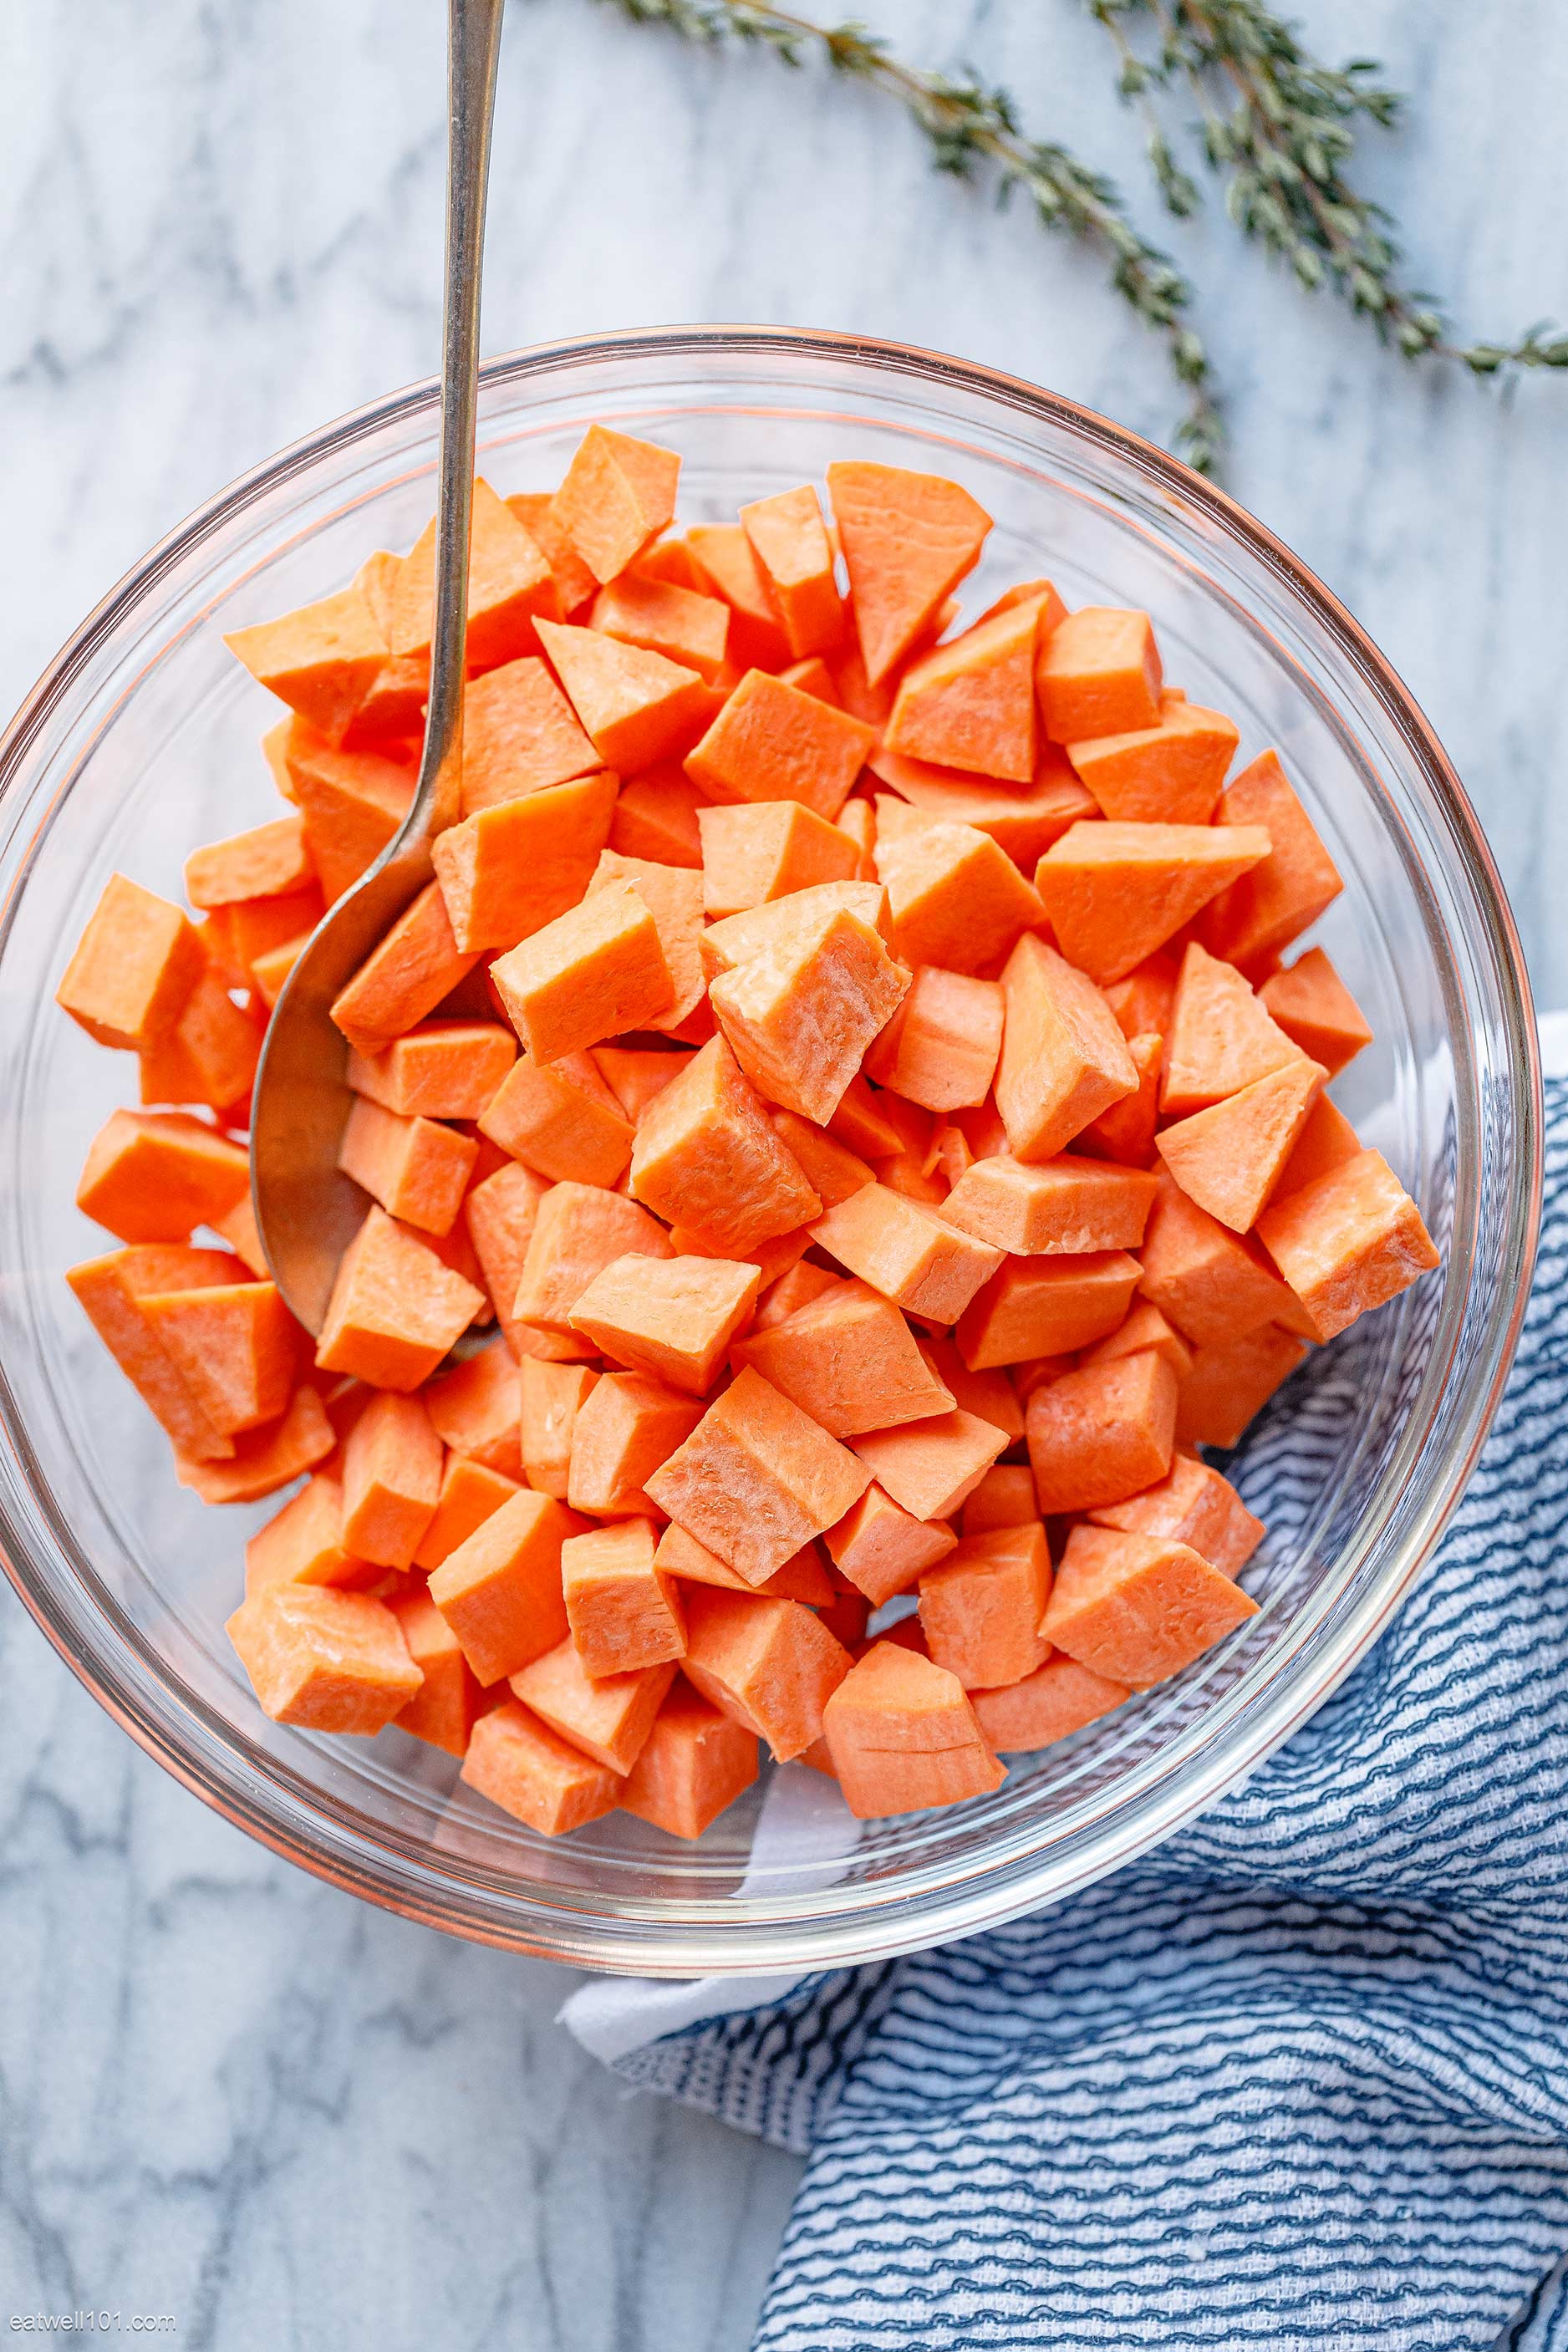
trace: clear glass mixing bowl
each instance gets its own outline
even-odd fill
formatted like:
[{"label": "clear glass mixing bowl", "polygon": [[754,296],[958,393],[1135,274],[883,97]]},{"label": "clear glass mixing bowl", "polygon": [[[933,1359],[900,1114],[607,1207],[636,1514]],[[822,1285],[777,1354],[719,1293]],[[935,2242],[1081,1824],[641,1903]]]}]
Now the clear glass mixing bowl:
[{"label": "clear glass mixing bowl", "polygon": [[996,518],[970,610],[1013,579],[1048,572],[1068,599],[1148,607],[1173,682],[1238,719],[1244,757],[1276,743],[1348,883],[1320,932],[1377,1031],[1335,1092],[1415,1195],[1445,1255],[1443,1270],[1312,1360],[1262,1416],[1234,1475],[1268,1507],[1270,1537],[1247,1577],[1262,1612],[1197,1666],[1063,1747],[1016,1761],[997,1795],[945,1812],[866,1825],[833,1864],[786,1838],[752,1855],[763,1787],[690,1849],[620,1815],[552,1844],[456,1787],[452,1760],[392,1729],[372,1743],[273,1727],[261,1716],[221,1629],[239,1592],[243,1538],[270,1509],[209,1511],[174,1486],[163,1437],[93,1337],[60,1275],[105,1243],[71,1203],[88,1139],[134,1080],[128,1060],[96,1049],[50,1002],[69,949],[111,869],[176,897],[188,848],[276,812],[257,739],[276,710],[226,653],[221,634],[341,586],[372,547],[410,544],[433,505],[436,394],[419,386],[330,426],[238,481],[155,550],[80,628],[0,744],[0,1547],[21,1598],[80,1678],[150,1753],[227,1817],[321,1875],[433,1926],[587,1966],[669,1974],[855,1963],[967,1932],[1058,1897],[1151,1847],[1236,1783],[1313,1711],[1382,1627],[1445,1523],[1485,1433],[1518,1330],[1531,1260],[1539,1192],[1539,1085],[1526,973],[1491,859],[1458,782],[1419,710],[1350,617],[1258,524],[1165,456],[1101,419],[1016,380],[937,356],[829,335],[717,329],[632,334],[526,352],[487,368],[480,406],[481,467],[502,491],[552,487],[584,425],[603,418],[680,449],[682,514],[715,518],[850,455],[942,471],[964,483]]}]

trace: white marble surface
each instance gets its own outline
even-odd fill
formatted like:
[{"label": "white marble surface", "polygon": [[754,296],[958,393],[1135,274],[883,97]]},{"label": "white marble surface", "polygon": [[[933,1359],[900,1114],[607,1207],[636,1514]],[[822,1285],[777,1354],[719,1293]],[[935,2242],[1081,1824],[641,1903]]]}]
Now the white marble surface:
[{"label": "white marble surface", "polygon": [[[222,1826],[139,1755],[73,1683],[6,1597],[0,1624],[0,2314],[97,2304],[175,2315],[180,2342],[233,2351],[520,2344],[532,2352],[688,2352],[745,2346],[795,2168],[698,2117],[622,2095],[552,2023],[566,1977],[440,1939],[328,1893]],[[264,0],[201,8],[189,0],[40,0],[0,20],[0,465],[6,530],[0,574],[0,704],[8,709],[82,613],[147,544],[233,474],[320,420],[430,369],[437,336],[443,11],[408,0]],[[997,362],[1159,432],[1173,410],[1160,361],[1076,250],[930,176],[911,132],[872,96],[754,59],[704,58],[582,0],[513,0],[503,68],[485,330],[489,350],[616,323],[731,318],[868,329]],[[1316,566],[1388,649],[1443,732],[1503,863],[1545,1005],[1568,1002],[1568,804],[1554,788],[1563,750],[1562,548],[1568,543],[1568,381],[1529,383],[1510,409],[1465,383],[1411,376],[1325,301],[1311,307],[1236,244],[1212,213],[1181,244],[1207,287],[1202,321],[1233,391],[1234,488]],[[1477,333],[1568,313],[1561,223],[1568,212],[1568,13],[1544,0],[1491,12],[1402,0],[1297,0],[1326,50],[1373,50],[1417,97],[1414,127],[1376,158],[1375,179],[1412,225],[1413,276],[1445,289]],[[1068,0],[883,0],[868,13],[935,64],[972,56],[1013,86],[1036,123],[1132,178],[1135,135],[1108,96],[1102,37]]]}]

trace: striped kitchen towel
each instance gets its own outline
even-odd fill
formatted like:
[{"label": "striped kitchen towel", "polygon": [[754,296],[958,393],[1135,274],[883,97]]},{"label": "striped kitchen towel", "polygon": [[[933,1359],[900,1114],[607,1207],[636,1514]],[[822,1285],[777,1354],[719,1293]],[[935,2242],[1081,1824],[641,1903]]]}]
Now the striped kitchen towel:
[{"label": "striped kitchen towel", "polygon": [[1545,1219],[1524,1339],[1492,1435],[1434,1564],[1374,1649],[1309,1725],[1239,1791],[1135,1866],[1030,1919],[889,1964],[795,1981],[585,1987],[567,2004],[567,2022],[630,2080],[689,2101],[809,2158],[756,2336],[757,2352],[879,2352],[1268,2346],[1270,2352],[1568,2351],[1568,1078],[1548,1084]]}]

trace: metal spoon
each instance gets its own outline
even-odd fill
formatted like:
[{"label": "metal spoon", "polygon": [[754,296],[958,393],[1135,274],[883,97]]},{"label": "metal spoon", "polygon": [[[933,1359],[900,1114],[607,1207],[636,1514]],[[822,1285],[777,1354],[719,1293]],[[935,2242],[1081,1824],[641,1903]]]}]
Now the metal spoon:
[{"label": "metal spoon", "polygon": [[364,1215],[365,1195],[335,1164],[352,1098],[346,1081],[347,1043],[330,1017],[331,1004],[392,923],[432,877],[431,842],[458,815],[471,501],[474,467],[482,243],[496,75],[504,0],[448,0],[448,152],[440,441],[430,689],[417,786],[404,824],[364,876],[330,908],[288,978],[267,1031],[254,1092],[251,1133],[251,1198],[268,1265],[289,1309],[314,1334],[322,1328],[339,1260]]}]

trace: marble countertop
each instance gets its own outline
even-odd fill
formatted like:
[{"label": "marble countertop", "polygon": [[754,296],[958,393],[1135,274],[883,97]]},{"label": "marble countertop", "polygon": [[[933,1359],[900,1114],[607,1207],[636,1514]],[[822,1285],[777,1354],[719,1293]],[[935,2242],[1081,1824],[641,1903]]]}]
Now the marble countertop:
[{"label": "marble countertop", "polygon": [[[353,1904],[249,1844],[174,1785],[95,1708],[5,1595],[0,1626],[0,2314],[104,2305],[174,2315],[180,2343],[233,2351],[517,2344],[533,2352],[740,2352],[749,2334],[797,2168],[700,2116],[624,2094],[552,2022],[571,1977],[447,1940]],[[240,10],[153,0],[127,12],[42,1],[0,26],[0,378],[6,562],[0,565],[0,706],[9,709],[78,619],[148,544],[236,473],[316,423],[432,369],[437,336],[444,11],[403,0],[268,0]],[[873,94],[754,58],[704,57],[584,0],[514,0],[502,68],[484,324],[489,351],[617,324],[724,319],[816,324],[887,334],[1007,366],[1159,435],[1173,415],[1161,358],[1079,251],[930,173],[912,131]],[[1465,381],[1406,371],[1324,298],[1311,305],[1236,241],[1210,207],[1180,247],[1205,289],[1200,320],[1232,394],[1232,488],[1320,572],[1386,649],[1432,717],[1479,808],[1511,891],[1542,1006],[1568,1003],[1568,798],[1553,789],[1563,751],[1562,547],[1568,541],[1568,383],[1531,382],[1509,406]],[[1414,279],[1443,289],[1469,332],[1498,335],[1568,307],[1561,238],[1532,228],[1568,216],[1568,11],[1525,0],[1500,15],[1394,0],[1297,0],[1324,52],[1378,54],[1415,100],[1413,125],[1371,168],[1409,226]],[[1135,132],[1110,98],[1103,36],[1070,0],[882,0],[864,12],[932,64],[973,58],[1014,89],[1033,121],[1139,185]]]}]

